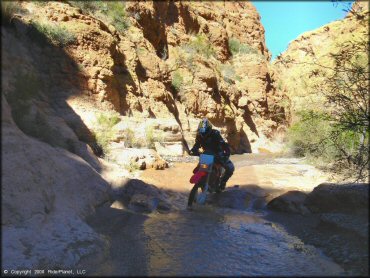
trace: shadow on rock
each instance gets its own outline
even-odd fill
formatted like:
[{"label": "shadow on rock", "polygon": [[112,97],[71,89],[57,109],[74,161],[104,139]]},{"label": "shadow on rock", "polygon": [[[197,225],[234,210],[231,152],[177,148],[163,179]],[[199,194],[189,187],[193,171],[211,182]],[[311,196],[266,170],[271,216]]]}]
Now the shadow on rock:
[{"label": "shadow on rock", "polygon": [[221,193],[210,194],[209,203],[216,206],[224,208],[230,208],[240,210],[262,210],[266,208],[267,203],[276,189],[264,188],[254,184],[249,184],[241,186],[237,185],[231,188],[226,188],[226,190]]},{"label": "shadow on rock", "polygon": [[114,201],[111,208],[122,209],[127,209],[131,210],[135,212],[144,213],[150,213],[156,211],[163,212],[167,212],[171,210],[172,206],[167,200],[166,192],[163,191],[154,186],[137,179],[125,179],[121,185],[112,190],[112,197]]},{"label": "shadow on rock", "polygon": [[268,220],[277,222],[281,224],[291,233],[298,237],[306,243],[321,248],[325,254],[331,257],[345,269],[351,275],[368,275],[368,198],[369,184],[337,184],[323,183],[316,187],[308,194],[298,191],[290,191],[271,200],[266,207],[271,211],[266,217]]}]

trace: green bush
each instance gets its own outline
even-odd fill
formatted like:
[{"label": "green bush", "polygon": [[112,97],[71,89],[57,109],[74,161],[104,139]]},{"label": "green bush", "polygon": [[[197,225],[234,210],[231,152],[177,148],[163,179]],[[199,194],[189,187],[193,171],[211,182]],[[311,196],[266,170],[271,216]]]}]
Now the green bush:
[{"label": "green bush", "polygon": [[172,86],[176,91],[177,92],[181,91],[181,89],[183,85],[184,81],[182,76],[179,72],[175,72],[172,77],[171,86],[172,84]]},{"label": "green bush", "polygon": [[322,166],[325,169],[329,169],[342,174],[348,177],[353,177],[358,171],[358,167],[364,165],[363,161],[368,160],[368,148],[370,131],[368,129],[365,136],[357,132],[349,130],[335,123],[329,114],[321,112],[305,111],[298,112],[300,120],[292,125],[287,132],[288,145],[295,155],[308,157],[314,164]]},{"label": "green bush", "polygon": [[295,155],[302,156],[323,156],[330,159],[334,155],[335,157],[335,151],[332,144],[329,139],[332,129],[328,116],[328,115],[320,112],[308,111],[302,111],[298,113],[300,120],[292,125],[288,130],[287,136],[288,140],[288,145],[292,150]]},{"label": "green bush", "polygon": [[242,44],[238,39],[234,38],[230,38],[228,42],[229,49],[233,56],[237,55],[238,54],[259,54],[258,50],[246,44]]},{"label": "green bush", "polygon": [[139,167],[138,163],[131,161],[130,162],[130,163],[125,165],[125,169],[129,171],[130,173],[135,172],[139,170],[140,170],[140,165]]},{"label": "green bush", "polygon": [[32,24],[37,31],[42,34],[49,40],[59,46],[66,46],[72,43],[76,40],[76,36],[65,28],[56,24],[50,24],[33,21]]},{"label": "green bush", "polygon": [[102,8],[102,3],[99,1],[92,1],[86,0],[82,0],[80,1],[68,1],[70,4],[81,9],[82,11],[83,12],[92,14],[98,11]]},{"label": "green bush", "polygon": [[114,113],[111,113],[107,114],[100,114],[97,118],[97,122],[100,126],[104,127],[111,128],[115,125],[120,122],[120,118],[118,114]]},{"label": "green bush", "polygon": [[112,24],[119,32],[123,32],[128,29],[129,25],[129,21],[126,12],[125,1],[69,1],[71,5],[78,7],[85,13],[91,14],[91,15],[95,16],[104,22],[108,24]]},{"label": "green bush", "polygon": [[183,48],[188,54],[192,55],[196,53],[205,57],[208,58],[215,55],[215,52],[210,43],[207,37],[203,34],[198,34],[194,36],[193,36],[188,44],[184,45]]},{"label": "green bush", "polygon": [[102,148],[103,152],[105,155],[109,154],[110,150],[109,149],[109,143],[113,141],[114,140],[116,136],[116,132],[113,128],[113,126],[120,122],[119,114],[118,116],[117,113],[107,113],[105,114],[99,114],[97,117],[97,123],[98,127],[94,131],[95,138],[98,145]]},{"label": "green bush", "polygon": [[124,140],[126,147],[134,147],[135,143],[135,138],[134,131],[128,128],[126,130],[125,128],[124,135]]},{"label": "green bush", "polygon": [[145,130],[146,142],[146,147],[148,148],[155,149],[155,142],[162,142],[163,140],[164,139],[160,136],[157,136],[155,135],[153,126],[147,126]]}]

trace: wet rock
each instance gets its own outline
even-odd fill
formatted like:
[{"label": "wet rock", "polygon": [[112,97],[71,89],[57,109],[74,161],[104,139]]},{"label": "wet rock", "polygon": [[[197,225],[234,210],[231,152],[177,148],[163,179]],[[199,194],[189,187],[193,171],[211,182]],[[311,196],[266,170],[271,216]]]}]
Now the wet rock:
[{"label": "wet rock", "polygon": [[362,214],[368,210],[369,184],[364,183],[352,184],[341,184],[323,183],[318,186],[310,193],[308,195],[304,203],[309,209],[315,212],[339,212],[350,213],[359,212]]},{"label": "wet rock", "polygon": [[[365,238],[368,236],[368,218],[366,217],[362,217],[358,215],[339,213],[322,213],[320,216],[320,220],[325,223],[336,227],[339,228],[345,229],[356,233],[361,236]],[[332,240],[336,239],[335,235],[334,237],[333,235]]]},{"label": "wet rock", "polygon": [[128,207],[132,210],[139,212],[151,213],[152,212],[157,208],[158,202],[158,198],[149,195],[141,194],[136,194],[132,196]]},{"label": "wet rock", "polygon": [[304,204],[304,202],[307,196],[307,194],[300,191],[294,191],[296,190],[292,191],[289,191],[282,195],[277,197],[272,200],[267,204],[267,208],[269,209],[278,211],[295,213],[306,214],[310,213],[310,212]]},{"label": "wet rock", "polygon": [[161,200],[159,200],[157,208],[157,210],[163,212],[167,212],[171,210],[171,206],[168,202]]},{"label": "wet rock", "polygon": [[160,190],[156,187],[152,185],[146,183],[140,180],[136,179],[127,179],[127,181],[123,186],[117,193],[120,197],[124,197],[125,196],[131,198],[133,195],[138,194],[143,194],[152,196],[156,197],[160,196]]},{"label": "wet rock", "polygon": [[[115,196],[118,201],[128,207],[128,208],[137,212],[150,213],[158,209],[160,211],[167,211],[171,210],[171,205],[166,199],[164,195],[158,188],[154,186],[137,179],[128,179],[126,183],[119,189],[116,190]],[[119,206],[120,204],[115,205]]]},{"label": "wet rock", "polygon": [[212,194],[210,200],[211,203],[219,207],[237,209],[241,210],[246,209],[249,207],[249,202],[247,202],[251,200],[251,194],[245,190],[241,190],[236,188],[233,188],[226,190],[219,194]]}]

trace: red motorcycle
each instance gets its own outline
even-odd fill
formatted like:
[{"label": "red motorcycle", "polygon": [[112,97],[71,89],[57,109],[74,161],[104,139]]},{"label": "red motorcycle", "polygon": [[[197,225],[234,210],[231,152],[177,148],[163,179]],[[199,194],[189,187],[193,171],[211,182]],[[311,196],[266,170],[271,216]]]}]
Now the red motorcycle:
[{"label": "red motorcycle", "polygon": [[[222,164],[215,161],[215,156],[210,154],[200,154],[199,159],[199,163],[193,171],[193,175],[190,180],[190,183],[194,184],[194,185],[189,195],[188,202],[188,207],[191,207],[194,201],[200,204],[204,204],[206,200],[207,193],[221,192],[220,184],[225,171],[225,169]],[[202,192],[198,195],[198,189],[200,188]]]}]

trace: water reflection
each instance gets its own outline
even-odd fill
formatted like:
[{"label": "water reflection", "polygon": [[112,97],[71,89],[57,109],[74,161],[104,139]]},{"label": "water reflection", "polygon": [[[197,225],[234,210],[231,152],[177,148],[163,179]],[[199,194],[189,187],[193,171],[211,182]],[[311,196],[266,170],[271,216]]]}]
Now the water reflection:
[{"label": "water reflection", "polygon": [[305,246],[300,240],[287,234],[284,230],[264,221],[257,215],[251,213],[226,209],[217,209],[207,206],[192,212],[183,211],[164,215],[157,215],[146,220],[144,224],[144,232],[148,240],[147,249],[148,266],[147,264],[148,275],[191,275],[299,275],[303,273],[310,275],[322,275],[327,274],[332,275],[341,273],[341,268],[313,248]]}]

